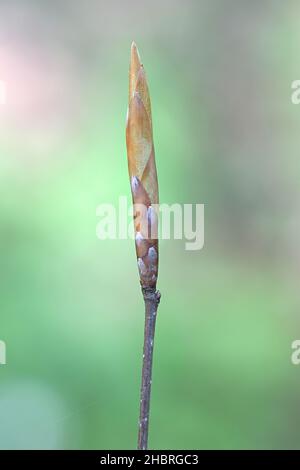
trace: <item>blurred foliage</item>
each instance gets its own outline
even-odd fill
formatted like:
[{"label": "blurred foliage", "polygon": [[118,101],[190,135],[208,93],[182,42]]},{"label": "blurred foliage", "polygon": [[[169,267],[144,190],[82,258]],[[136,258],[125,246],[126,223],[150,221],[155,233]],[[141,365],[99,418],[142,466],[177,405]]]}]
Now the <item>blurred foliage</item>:
[{"label": "blurred foliage", "polygon": [[96,237],[96,207],[103,202],[117,203],[119,195],[129,195],[125,141],[129,48],[132,38],[137,41],[147,70],[153,105],[154,129],[161,202],[205,202],[205,248],[199,252],[184,251],[184,241],[161,241],[159,284],[162,296],[157,328],[154,371],[150,443],[151,448],[299,448],[299,401],[300,371],[290,362],[291,342],[299,337],[299,166],[298,147],[300,110],[290,102],[290,84],[300,74],[297,57],[299,4],[291,0],[266,2],[188,0],[108,2],[92,0],[49,2],[3,0],[0,7],[0,79],[7,81],[7,105],[0,107],[0,220],[1,260],[0,281],[1,339],[6,341],[8,365],[0,367],[0,448],[133,448],[136,444],[143,322],[143,307],[132,240],[99,241]]}]

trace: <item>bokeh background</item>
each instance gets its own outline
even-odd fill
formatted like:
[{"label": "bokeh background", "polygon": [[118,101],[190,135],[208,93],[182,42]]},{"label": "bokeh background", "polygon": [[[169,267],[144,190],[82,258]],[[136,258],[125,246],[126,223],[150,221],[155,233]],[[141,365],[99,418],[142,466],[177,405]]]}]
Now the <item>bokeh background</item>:
[{"label": "bokeh background", "polygon": [[127,76],[131,40],[137,41],[147,72],[151,91],[161,202],[205,203],[205,248],[201,251],[185,251],[184,241],[161,241],[159,287],[162,293],[156,336],[150,439],[150,448],[179,449],[300,448],[300,368],[291,364],[291,341],[300,338],[299,297],[300,172],[299,153],[300,106],[291,104],[291,82],[300,78],[299,51],[299,1],[186,0],[87,1],[0,0],[0,80],[6,81],[7,103],[0,106],[0,312],[0,338],[7,343],[7,365],[0,367],[0,447],[4,449],[124,449],[136,446],[143,328],[143,307],[132,240],[99,241],[96,236],[96,207],[103,202],[117,204],[120,194],[130,197],[124,133],[127,102]]}]

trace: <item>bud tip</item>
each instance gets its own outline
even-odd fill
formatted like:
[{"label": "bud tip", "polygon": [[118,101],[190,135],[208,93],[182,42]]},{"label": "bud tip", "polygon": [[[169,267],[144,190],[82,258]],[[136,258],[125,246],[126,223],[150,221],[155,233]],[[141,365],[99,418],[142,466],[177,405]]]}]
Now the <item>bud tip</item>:
[{"label": "bud tip", "polygon": [[136,58],[139,63],[139,65],[143,65],[141,63],[139,51],[137,46],[135,42],[133,41],[132,40],[131,49],[131,58],[134,62],[134,58]]}]

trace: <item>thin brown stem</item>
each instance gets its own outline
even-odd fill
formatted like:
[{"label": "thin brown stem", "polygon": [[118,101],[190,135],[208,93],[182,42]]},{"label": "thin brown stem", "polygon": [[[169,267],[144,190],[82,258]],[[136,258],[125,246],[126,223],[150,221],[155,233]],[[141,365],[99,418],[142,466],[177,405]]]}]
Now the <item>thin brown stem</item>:
[{"label": "thin brown stem", "polygon": [[149,412],[150,408],[151,386],[152,382],[152,368],[153,356],[154,340],[157,311],[160,299],[160,293],[154,288],[147,287],[149,288],[142,288],[145,305],[145,320],[144,339],[143,358],[142,379],[140,401],[139,433],[138,436],[138,450],[146,450],[148,446]]}]

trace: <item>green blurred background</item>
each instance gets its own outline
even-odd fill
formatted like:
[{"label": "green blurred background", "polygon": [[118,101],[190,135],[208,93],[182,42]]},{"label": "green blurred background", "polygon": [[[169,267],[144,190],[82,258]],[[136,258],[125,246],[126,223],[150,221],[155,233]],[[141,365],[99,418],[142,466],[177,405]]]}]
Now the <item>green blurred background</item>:
[{"label": "green blurred background", "polygon": [[148,75],[152,99],[155,140],[161,203],[205,203],[205,248],[201,251],[185,251],[184,241],[161,241],[159,285],[162,295],[156,337],[150,439],[150,448],[165,449],[300,448],[300,368],[291,364],[291,342],[300,337],[299,298],[299,195],[299,137],[300,107],[291,104],[291,82],[300,78],[299,51],[299,2],[226,0],[74,1],[1,0],[0,11],[0,79],[6,82],[8,102],[0,107],[0,236],[1,240],[0,301],[0,338],[7,344],[7,365],[0,367],[0,448],[103,449],[132,448],[136,446],[143,326],[143,307],[132,240],[99,241],[96,236],[96,207],[102,203],[117,203],[120,195],[130,196],[124,135],[130,43],[136,40]]}]

